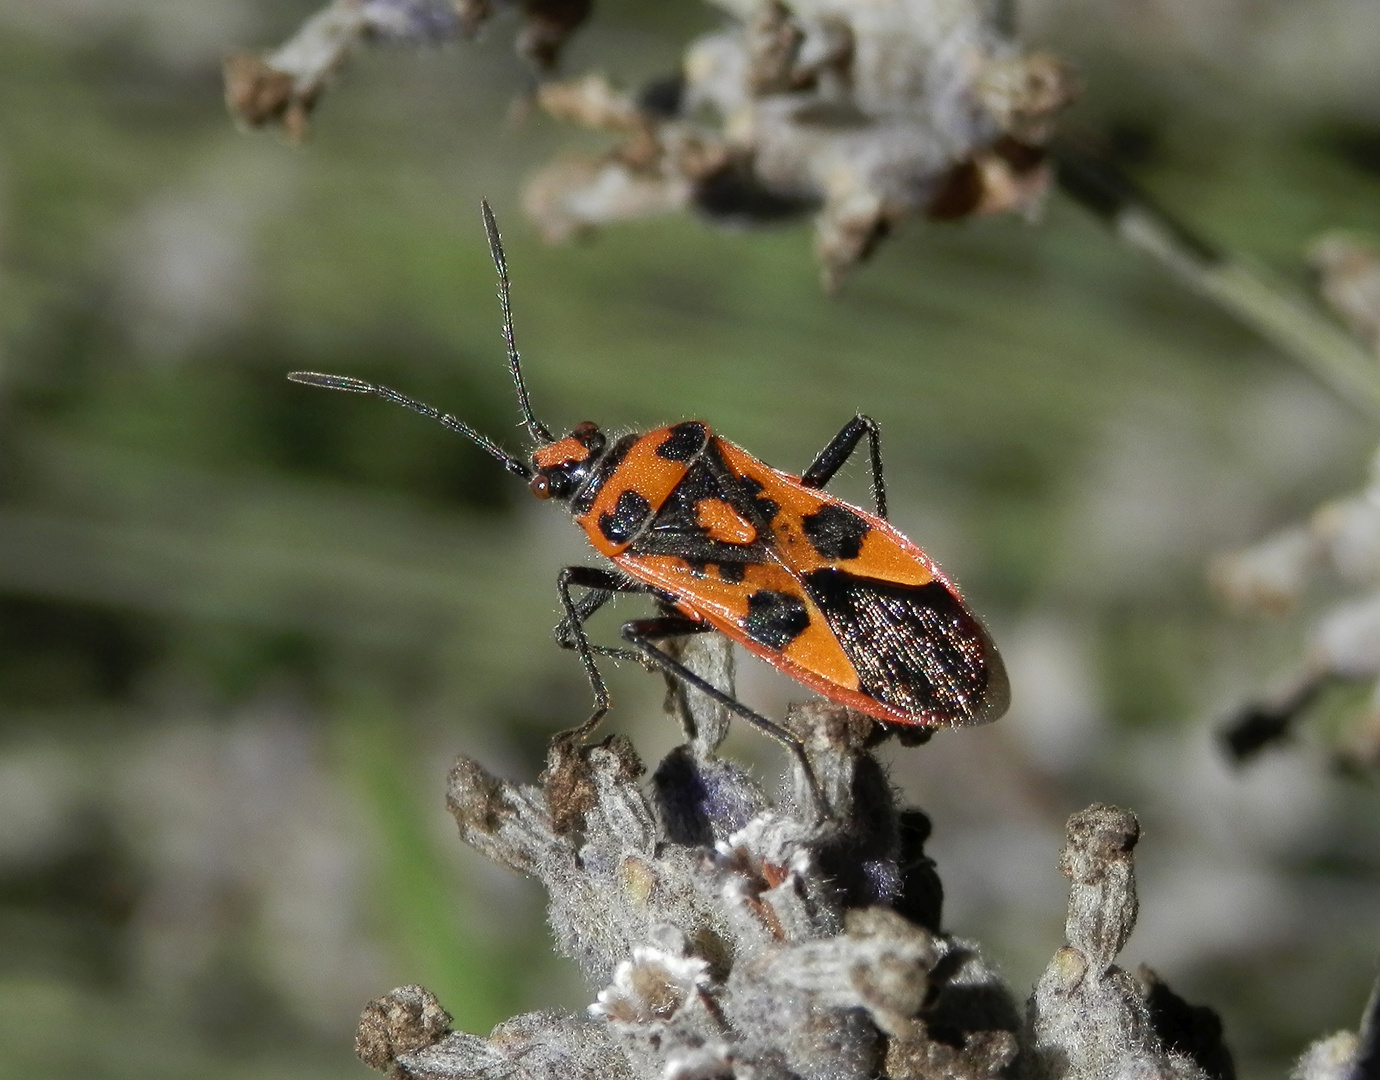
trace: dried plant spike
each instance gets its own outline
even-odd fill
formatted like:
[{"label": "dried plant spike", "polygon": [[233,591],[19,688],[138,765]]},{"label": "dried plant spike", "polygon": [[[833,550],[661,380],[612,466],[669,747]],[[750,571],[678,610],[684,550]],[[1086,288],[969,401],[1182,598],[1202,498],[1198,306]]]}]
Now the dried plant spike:
[{"label": "dried plant spike", "polygon": [[[291,140],[299,141],[306,136],[307,120],[320,95],[358,47],[378,41],[425,46],[475,35],[494,13],[492,0],[333,0],[308,18],[286,42],[261,54],[236,52],[227,57],[222,68],[227,106],[237,122],[251,129],[276,123]],[[518,53],[542,73],[554,67],[564,42],[589,14],[593,0],[521,0],[521,16],[515,44]]]},{"label": "dried plant spike", "polygon": [[380,1070],[388,1069],[399,1054],[413,1052],[437,1043],[450,1031],[451,1017],[428,989],[415,985],[409,985],[394,990],[366,1005],[361,1017],[356,1036],[356,1055],[369,1067]]},{"label": "dried plant spike", "polygon": [[[1378,454],[1366,484],[1349,496],[1322,504],[1303,523],[1289,526],[1249,548],[1217,559],[1213,580],[1227,600],[1272,613],[1284,603],[1295,603],[1318,589],[1320,580],[1334,579],[1346,592],[1313,620],[1307,640],[1293,666],[1262,693],[1239,705],[1222,723],[1218,738],[1233,763],[1246,763],[1267,747],[1284,742],[1298,727],[1315,701],[1333,686],[1362,683],[1380,686],[1380,592],[1380,471]],[[1380,700],[1373,692],[1371,700],[1338,735],[1330,748],[1333,761],[1345,771],[1371,775],[1380,770]]]},{"label": "dried plant spike", "polygon": [[1134,928],[1138,912],[1132,852],[1139,838],[1139,823],[1133,813],[1110,805],[1096,804],[1070,817],[1066,829],[1066,842],[1060,860],[1060,869],[1072,882],[1066,931],[1069,944],[1081,951],[1093,965],[1107,968],[1121,951]]},{"label": "dried plant spike", "polygon": [[688,208],[738,225],[816,214],[816,253],[824,286],[831,291],[902,221],[917,216],[944,218],[1011,211],[1034,213],[1052,177],[1041,148],[1056,115],[1078,92],[1070,67],[1047,53],[1022,53],[993,5],[974,0],[759,0],[722,0],[734,23],[690,44],[673,103],[617,94],[600,78],[541,90],[542,104],[553,116],[622,135],[625,141],[600,159],[558,163],[531,179],[523,203],[548,239],[562,239],[599,225]]},{"label": "dried plant spike", "polygon": [[[591,985],[591,1007],[584,1018],[528,1014],[484,1038],[454,1033],[407,1053],[386,1023],[391,999],[372,1005],[366,1017],[367,1061],[398,1076],[443,1080],[564,1076],[642,1080],[746,1077],[869,1080],[882,1074],[889,1037],[897,1080],[920,1080],[922,1063],[955,1078],[997,1080],[1016,1059],[1019,1016],[1011,996],[974,946],[919,925],[902,912],[933,907],[930,877],[913,871],[925,858],[917,811],[900,808],[872,749],[877,741],[874,721],[830,703],[810,703],[790,710],[815,766],[839,792],[832,817],[821,819],[801,778],[780,802],[769,801],[745,770],[717,758],[724,718],[715,703],[694,700],[676,683],[667,708],[685,727],[687,741],[662,762],[647,789],[640,763],[624,739],[584,747],[558,737],[552,745],[564,779],[558,787],[504,782],[466,758],[453,768],[448,802],[465,840],[486,856],[540,880],[550,895],[549,916],[559,948],[577,962]],[[731,655],[722,643],[696,641],[676,654],[698,675],[728,693],[733,691]],[[561,1063],[561,1071],[542,1073],[534,1059]],[[930,1017],[943,1030],[943,1041],[929,1034]],[[928,894],[911,901],[904,892],[914,886]]]}]

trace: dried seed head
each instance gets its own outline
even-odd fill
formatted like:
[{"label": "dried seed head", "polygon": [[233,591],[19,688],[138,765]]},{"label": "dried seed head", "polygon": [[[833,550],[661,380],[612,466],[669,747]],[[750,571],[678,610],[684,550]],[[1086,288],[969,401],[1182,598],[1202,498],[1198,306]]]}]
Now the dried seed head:
[{"label": "dried seed head", "polygon": [[408,985],[397,989],[371,1002],[365,1007],[358,1026],[355,1047],[357,1056],[370,1068],[386,1070],[399,1054],[414,1052],[439,1042],[450,1030],[451,1018],[431,992],[422,986]]}]

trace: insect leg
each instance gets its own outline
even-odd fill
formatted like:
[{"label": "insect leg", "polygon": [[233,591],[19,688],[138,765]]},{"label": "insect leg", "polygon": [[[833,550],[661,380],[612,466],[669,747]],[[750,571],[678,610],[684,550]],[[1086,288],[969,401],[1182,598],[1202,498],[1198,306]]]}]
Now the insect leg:
[{"label": "insect leg", "polygon": [[707,631],[712,627],[680,616],[667,616],[660,618],[633,621],[623,624],[622,637],[637,648],[646,658],[671,675],[707,695],[747,721],[764,734],[783,745],[795,759],[807,779],[816,808],[821,813],[828,813],[821,788],[801,742],[784,728],[751,709],[740,701],[714,686],[653,644],[657,639]]},{"label": "insect leg", "polygon": [[[620,575],[591,567],[567,567],[558,575],[557,584],[566,614],[552,632],[561,648],[579,651],[578,639],[583,635],[583,624],[618,593],[647,593],[649,589]],[[588,643],[590,651],[595,654],[644,663],[642,656],[629,650]],[[570,587],[581,587],[590,590],[578,599],[568,604]]]},{"label": "insect leg", "polygon": [[[577,651],[595,697],[595,707],[588,719],[575,728],[563,733],[562,737],[577,741],[583,740],[595,730],[608,710],[610,701],[608,692],[594,658],[596,654],[646,663],[642,654],[626,649],[613,648],[591,643],[584,629],[584,622],[619,592],[647,592],[646,588],[620,575],[592,567],[573,566],[562,568],[557,577],[557,589],[565,615],[553,631],[560,647]],[[577,600],[571,594],[572,587],[580,587],[590,590]]]},{"label": "insect leg", "polygon": [[873,419],[863,414],[858,414],[847,423],[817,456],[801,477],[802,486],[822,489],[853,453],[865,433],[869,442],[873,497],[877,516],[886,520],[887,510],[880,445],[880,428]]}]

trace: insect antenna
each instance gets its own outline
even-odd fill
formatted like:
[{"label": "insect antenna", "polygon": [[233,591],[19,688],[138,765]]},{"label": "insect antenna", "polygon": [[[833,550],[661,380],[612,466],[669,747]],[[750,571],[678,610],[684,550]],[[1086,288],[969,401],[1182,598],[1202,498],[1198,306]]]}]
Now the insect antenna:
[{"label": "insect antenna", "polygon": [[510,370],[515,384],[525,424],[532,438],[539,443],[548,444],[554,442],[555,438],[547,427],[534,417],[520,367],[520,357],[515,343],[510,304],[510,286],[505,255],[494,214],[485,198],[481,202],[482,214],[493,260],[499,276],[501,306],[504,326],[503,330]]},{"label": "insect antenna", "polygon": [[403,406],[437,421],[450,430],[466,436],[501,462],[508,471],[528,480],[532,478],[532,470],[524,461],[506,452],[494,441],[453,416],[387,387],[374,384],[348,376],[302,371],[287,374],[289,380],[302,384],[349,392],[374,395]]}]

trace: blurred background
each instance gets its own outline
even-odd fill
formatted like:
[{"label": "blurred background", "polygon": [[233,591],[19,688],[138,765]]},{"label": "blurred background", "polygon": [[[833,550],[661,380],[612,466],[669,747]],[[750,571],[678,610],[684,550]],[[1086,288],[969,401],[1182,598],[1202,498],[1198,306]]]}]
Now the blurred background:
[{"label": "blurred background", "polygon": [[[321,105],[305,146],[234,130],[221,103],[220,56],[283,41],[314,8],[308,0],[0,0],[0,1047],[0,1076],[185,1077],[364,1076],[350,1049],[362,1003],[402,982],[425,983],[472,1032],[535,1006],[581,1010],[593,995],[549,949],[538,890],[461,847],[443,807],[445,770],[461,751],[512,777],[535,777],[548,735],[585,717],[589,693],[576,660],[552,644],[558,566],[591,561],[576,530],[469,444],[395,407],[287,384],[284,372],[307,367],[385,380],[521,447],[477,201],[487,194],[505,231],[529,386],[548,425],[651,426],[694,415],[779,468],[799,470],[856,409],[882,423],[894,520],[947,568],[990,624],[1011,668],[1015,705],[1001,723],[890,754],[895,783],[931,814],[949,928],[979,938],[1021,994],[1061,942],[1066,884],[1055,868],[1066,814],[1097,799],[1141,814],[1141,922],[1123,961],[1150,964],[1184,996],[1220,1009],[1243,1076],[1279,1075],[1313,1037],[1357,1023],[1380,949],[1380,793],[1328,768],[1327,719],[1362,705],[1364,694],[1337,691],[1297,742],[1237,772],[1217,753],[1212,725],[1298,660],[1311,608],[1274,622],[1224,613],[1205,588],[1205,563],[1361,484],[1375,426],[1284,357],[1123,246],[1056,192],[1038,225],[1011,218],[905,229],[828,301],[820,295],[808,225],[733,234],[681,217],[628,226],[566,248],[543,247],[517,208],[521,177],[565,147],[602,143],[539,118],[514,127],[507,105],[529,85],[502,22],[477,43],[363,52]],[[1026,37],[1073,60],[1087,88],[1069,123],[1098,137],[1164,203],[1218,241],[1306,287],[1300,252],[1323,229],[1380,230],[1380,29],[1373,0],[1038,0],[1020,10]],[[567,50],[565,70],[603,69],[628,85],[665,73],[719,15],[694,1],[604,0]],[[610,730],[629,733],[649,762],[673,744],[657,678],[613,670]],[[800,692],[755,662],[742,662],[742,695],[771,713]],[[749,732],[732,745],[771,775],[781,760]],[[856,465],[837,490],[862,501],[867,471]]]}]

